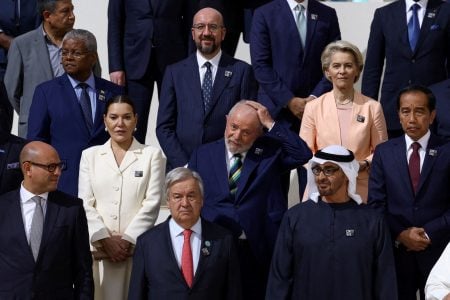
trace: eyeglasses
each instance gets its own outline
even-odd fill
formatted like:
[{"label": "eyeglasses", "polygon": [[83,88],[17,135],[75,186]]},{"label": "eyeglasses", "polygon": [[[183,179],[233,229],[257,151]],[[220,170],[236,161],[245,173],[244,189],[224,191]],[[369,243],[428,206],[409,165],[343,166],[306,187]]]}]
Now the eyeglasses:
[{"label": "eyeglasses", "polygon": [[41,168],[46,170],[51,173],[56,172],[54,171],[58,168],[62,171],[66,170],[66,162],[64,161],[57,163],[48,164],[48,165],[37,163],[30,161],[24,161],[24,163],[30,163],[30,164]]},{"label": "eyeglasses", "polygon": [[208,28],[208,29],[211,33],[215,33],[220,29],[224,27],[222,25],[214,24],[208,24],[198,23],[200,24],[195,24],[191,27],[194,29],[198,32],[202,32],[204,31],[207,26]]},{"label": "eyeglasses", "polygon": [[334,173],[341,169],[338,167],[330,167],[332,166],[321,168],[320,166],[316,166],[311,169],[313,174],[316,176],[319,176],[322,171],[324,175],[328,177],[334,175]]},{"label": "eyeglasses", "polygon": [[71,56],[76,59],[80,59],[85,56],[85,55],[89,53],[88,51],[83,52],[79,51],[74,51],[62,50],[61,55],[63,58]]}]

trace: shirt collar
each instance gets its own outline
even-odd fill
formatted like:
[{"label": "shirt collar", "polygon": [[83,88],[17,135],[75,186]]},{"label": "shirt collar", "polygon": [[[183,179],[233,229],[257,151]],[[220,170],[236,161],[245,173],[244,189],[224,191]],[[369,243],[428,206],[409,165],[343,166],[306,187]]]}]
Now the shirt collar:
[{"label": "shirt collar", "polygon": [[[94,90],[95,90],[95,79],[93,74],[92,71],[89,77],[85,82],[88,86]],[[71,84],[73,88],[76,88],[80,82],[69,75],[67,74],[68,77]]]},{"label": "shirt collar", "polygon": [[[303,2],[299,3],[297,1],[293,0],[287,0],[289,6],[291,10],[294,10],[297,5],[300,4],[304,7],[307,12],[308,6],[308,0],[304,0]],[[421,0],[424,1],[426,0]],[[411,1],[413,0],[409,0]]]},{"label": "shirt collar", "polygon": [[412,0],[405,0],[406,8],[406,10],[407,14],[410,10],[411,6],[417,3],[418,4],[422,7],[420,8],[426,8],[427,6],[428,0],[421,0],[416,2]]},{"label": "shirt collar", "polygon": [[[169,225],[170,228],[172,232],[175,237],[183,234],[185,228],[181,227],[173,218],[170,218]],[[197,222],[189,229],[194,233],[200,236],[201,236],[202,232],[201,222],[201,218],[198,218]]]},{"label": "shirt collar", "polygon": [[205,62],[209,61],[216,69],[218,67],[219,63],[222,53],[222,52],[220,49],[219,51],[216,56],[215,56],[211,59],[208,60],[203,57],[197,49],[196,55],[198,64],[200,68],[202,68]]},{"label": "shirt collar", "polygon": [[45,202],[48,198],[48,194],[50,193],[46,192],[38,195],[36,195],[29,191],[23,186],[23,181],[20,188],[20,194],[21,202],[24,203],[28,202],[29,200],[35,196],[39,196],[45,200]]},{"label": "shirt collar", "polygon": [[427,148],[428,142],[430,138],[431,134],[429,129],[427,132],[427,133],[418,140],[417,141],[413,141],[407,134],[405,134],[406,150],[408,151],[410,148],[412,143],[417,142],[421,145],[421,149],[426,150]]}]

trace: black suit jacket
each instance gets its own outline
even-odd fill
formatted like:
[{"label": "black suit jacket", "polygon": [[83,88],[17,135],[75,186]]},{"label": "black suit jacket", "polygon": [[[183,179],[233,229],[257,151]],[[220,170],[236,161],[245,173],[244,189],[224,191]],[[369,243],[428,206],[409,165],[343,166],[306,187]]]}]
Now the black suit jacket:
[{"label": "black suit jacket", "polygon": [[202,243],[199,261],[192,288],[188,287],[178,266],[171,242],[168,219],[163,223],[149,230],[138,238],[133,261],[133,266],[129,290],[129,300],[159,299],[173,300],[182,300],[187,299],[194,300],[219,300],[223,299],[236,300],[241,299],[240,274],[237,255],[231,234],[223,228],[202,219]]},{"label": "black suit jacket", "polygon": [[43,234],[38,257],[36,263],[26,238],[20,202],[20,190],[16,190],[0,196],[0,299],[5,300],[48,300],[93,299],[92,260],[89,245],[88,229],[85,212],[83,208],[82,200],[68,195],[59,191],[50,192],[48,197],[44,225]]},{"label": "black suit jacket", "polygon": [[0,195],[10,191],[17,188],[20,184],[23,179],[23,175],[21,171],[20,165],[19,158],[20,153],[23,147],[26,143],[26,140],[22,139],[0,129]]}]

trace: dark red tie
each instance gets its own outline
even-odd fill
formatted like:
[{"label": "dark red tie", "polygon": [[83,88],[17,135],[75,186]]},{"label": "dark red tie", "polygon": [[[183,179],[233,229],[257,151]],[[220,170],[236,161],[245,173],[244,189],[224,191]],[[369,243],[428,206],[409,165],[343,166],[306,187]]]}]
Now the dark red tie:
[{"label": "dark red tie", "polygon": [[419,186],[420,174],[420,156],[418,150],[419,152],[420,146],[421,147],[419,143],[415,142],[411,144],[411,146],[413,150],[409,160],[409,170],[411,182],[415,193],[417,192],[418,184]]},{"label": "dark red tie", "polygon": [[192,287],[193,279],[193,263],[190,239],[192,232],[191,230],[187,229],[183,231],[184,239],[183,247],[182,249],[181,268],[183,275],[189,287]]}]

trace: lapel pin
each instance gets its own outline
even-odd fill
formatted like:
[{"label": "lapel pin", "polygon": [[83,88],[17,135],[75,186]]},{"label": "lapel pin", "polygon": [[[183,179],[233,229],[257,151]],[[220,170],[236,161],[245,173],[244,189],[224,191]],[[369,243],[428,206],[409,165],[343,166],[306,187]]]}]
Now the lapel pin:
[{"label": "lapel pin", "polygon": [[427,14],[427,18],[435,18],[436,13],[434,12],[430,12]]},{"label": "lapel pin", "polygon": [[232,71],[230,71],[226,70],[224,74],[225,77],[231,77],[232,75]]},{"label": "lapel pin", "polygon": [[318,16],[317,14],[311,14],[311,19],[313,20],[317,20]]},{"label": "lapel pin", "polygon": [[143,177],[143,171],[135,171],[134,177]]},{"label": "lapel pin", "polygon": [[345,233],[347,237],[351,237],[354,236],[354,229],[347,229],[346,228]]},{"label": "lapel pin", "polygon": [[356,120],[359,122],[364,123],[365,119],[365,117],[363,116],[358,114]]},{"label": "lapel pin", "polygon": [[436,156],[437,154],[437,150],[435,149],[429,149],[428,154],[431,156]]},{"label": "lapel pin", "polygon": [[4,149],[0,149],[0,153],[5,153],[6,151]]},{"label": "lapel pin", "polygon": [[204,246],[201,250],[201,252],[203,256],[209,256],[210,254],[210,252],[211,242],[207,240],[204,242],[205,248]]},{"label": "lapel pin", "polygon": [[99,101],[105,101],[106,97],[105,96],[105,92],[104,90],[100,90],[99,93]]},{"label": "lapel pin", "polygon": [[263,153],[263,149],[261,148],[255,148],[254,154],[255,153],[257,155],[261,155]]},{"label": "lapel pin", "polygon": [[14,169],[18,169],[20,168],[20,164],[19,162],[15,162],[13,163],[8,163],[7,166],[7,170]]}]

